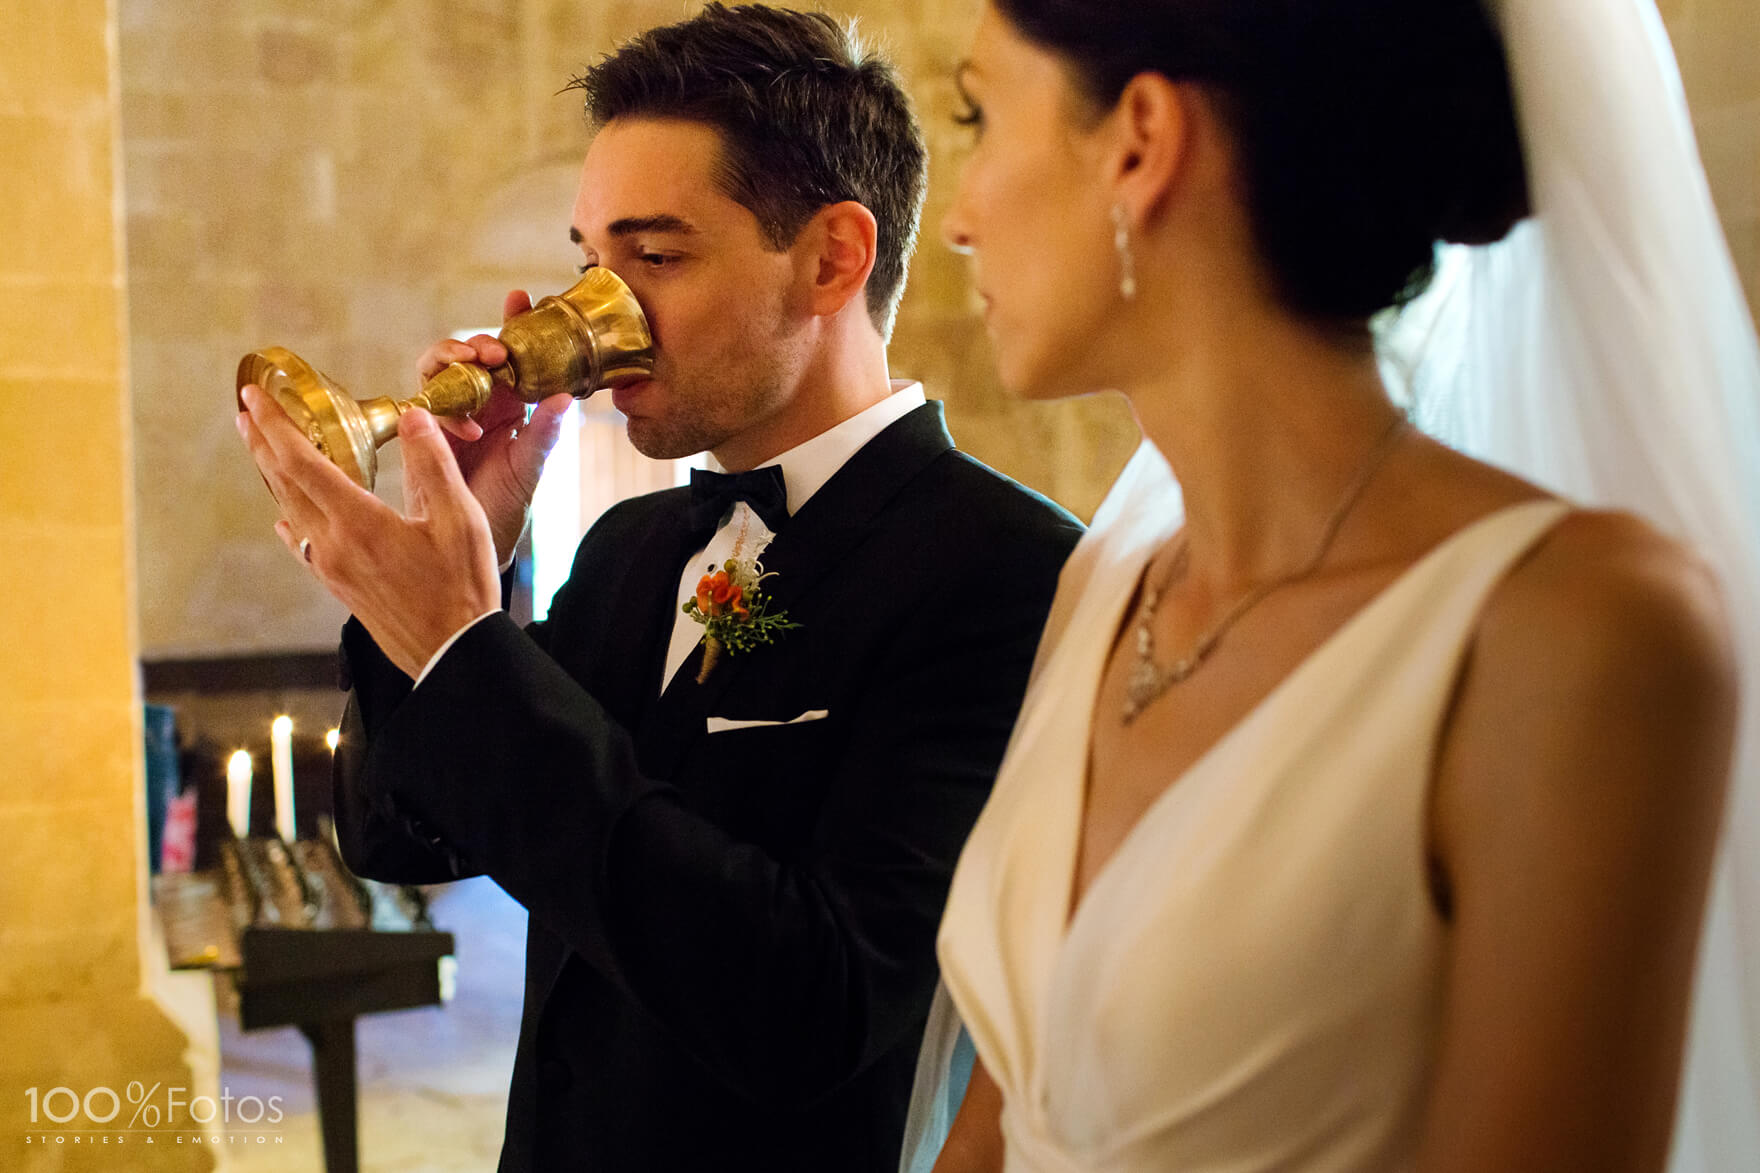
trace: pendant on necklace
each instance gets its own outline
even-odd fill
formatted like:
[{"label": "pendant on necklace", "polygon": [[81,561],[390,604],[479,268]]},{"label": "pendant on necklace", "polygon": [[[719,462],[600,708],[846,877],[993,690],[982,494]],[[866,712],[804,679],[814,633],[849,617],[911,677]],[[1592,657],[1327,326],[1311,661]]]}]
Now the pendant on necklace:
[{"label": "pendant on necklace", "polygon": [[1159,669],[1149,656],[1139,654],[1127,677],[1122,717],[1124,725],[1129,725],[1136,717],[1170,688],[1190,677],[1202,660],[1202,656],[1194,656],[1176,663],[1165,670]]},{"label": "pendant on necklace", "polygon": [[1159,686],[1159,674],[1152,663],[1139,658],[1131,669],[1125,685],[1125,696],[1123,708],[1123,724],[1128,725],[1163,691]]},{"label": "pendant on necklace", "polygon": [[1150,628],[1160,592],[1150,588],[1146,593],[1135,635],[1134,662],[1127,674],[1122,719],[1127,726],[1150,705],[1171,687],[1187,679],[1204,659],[1209,648],[1203,643],[1188,657],[1175,663],[1164,670],[1157,667],[1153,657],[1153,638]]}]

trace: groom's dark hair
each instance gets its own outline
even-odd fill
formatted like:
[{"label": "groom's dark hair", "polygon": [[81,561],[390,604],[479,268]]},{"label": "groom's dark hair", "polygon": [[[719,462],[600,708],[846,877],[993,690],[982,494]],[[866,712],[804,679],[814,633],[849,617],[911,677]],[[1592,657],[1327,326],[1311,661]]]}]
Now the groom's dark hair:
[{"label": "groom's dark hair", "polygon": [[866,287],[868,312],[883,336],[889,336],[917,236],[926,183],[927,151],[908,99],[888,61],[862,46],[853,29],[820,12],[800,12],[764,6],[710,4],[693,19],[641,33],[568,84],[584,92],[587,117],[596,128],[622,117],[678,118],[714,127],[723,142],[716,175],[723,192],[755,214],[768,245],[778,250],[789,248],[806,222],[824,206],[852,199],[868,208],[877,221],[877,257]]}]

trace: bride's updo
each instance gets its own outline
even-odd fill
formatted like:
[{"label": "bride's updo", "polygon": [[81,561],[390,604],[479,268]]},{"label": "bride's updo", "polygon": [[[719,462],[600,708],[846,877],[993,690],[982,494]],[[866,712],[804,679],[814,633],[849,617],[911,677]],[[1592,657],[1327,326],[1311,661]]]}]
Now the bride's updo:
[{"label": "bride's updo", "polygon": [[1419,294],[1430,279],[1435,241],[1482,244],[1499,239],[1528,212],[1527,182],[1501,41],[1481,0],[992,0],[1021,35],[1066,59],[1079,88],[1101,108],[1110,108],[1132,76],[1147,70],[1209,87],[1236,142],[1246,203],[1259,247],[1287,305],[1302,316],[1329,321],[1356,321]]}]

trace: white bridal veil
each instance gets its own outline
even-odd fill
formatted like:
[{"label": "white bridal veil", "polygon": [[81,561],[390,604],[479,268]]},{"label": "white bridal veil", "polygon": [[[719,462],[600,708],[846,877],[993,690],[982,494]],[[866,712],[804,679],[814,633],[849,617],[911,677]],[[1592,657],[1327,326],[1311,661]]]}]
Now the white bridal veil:
[{"label": "white bridal veil", "polygon": [[[1672,51],[1653,0],[1493,0],[1504,31],[1536,214],[1497,246],[1445,249],[1436,285],[1385,332],[1390,365],[1409,386],[1418,423],[1451,443],[1587,504],[1628,509],[1694,545],[1719,571],[1740,648],[1745,693],[1735,773],[1703,940],[1671,1173],[1745,1173],[1760,1169],[1760,349],[1713,206]],[[947,1077],[960,1030],[944,989],[940,990],[926,1035],[900,1173],[927,1173],[958,1101]]]}]

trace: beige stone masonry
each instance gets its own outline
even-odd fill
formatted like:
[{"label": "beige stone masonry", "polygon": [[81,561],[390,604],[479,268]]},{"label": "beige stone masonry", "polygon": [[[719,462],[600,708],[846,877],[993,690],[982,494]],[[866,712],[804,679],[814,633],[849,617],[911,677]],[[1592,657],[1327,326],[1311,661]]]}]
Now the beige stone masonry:
[{"label": "beige stone masonry", "polygon": [[[127,388],[119,178],[119,101],[114,58],[114,14],[104,0],[16,0],[0,30],[0,141],[7,163],[0,204],[8,245],[0,251],[0,405],[14,425],[0,465],[0,557],[8,599],[0,615],[0,844],[0,1168],[33,1173],[67,1170],[201,1170],[215,1167],[212,1149],[177,1143],[177,1136],[111,1132],[129,1121],[128,1083],[212,1093],[216,1061],[211,997],[202,978],[172,978],[152,942],[146,904],[130,406]],[[104,1132],[81,1116],[59,1125],[68,1098],[44,1099],[62,1087],[106,1114],[105,1087],[125,1101]]]},{"label": "beige stone masonry", "polygon": [[[410,388],[413,357],[435,336],[494,320],[506,288],[556,292],[573,278],[565,232],[572,175],[587,142],[576,98],[556,93],[567,78],[633,33],[696,9],[677,0],[523,0],[497,5],[468,0],[249,0],[236,4],[119,0],[139,483],[142,641],[149,656],[332,647],[341,612],[273,541],[274,508],[224,426],[236,358],[251,347],[277,342],[303,353],[362,395]],[[939,227],[969,136],[949,118],[957,105],[950,79],[979,8],[975,0],[848,0],[824,6],[857,17],[870,38],[886,46],[905,73],[929,138],[933,165],[924,228],[892,349],[894,373],[923,378],[947,408],[961,446],[1088,516],[1134,444],[1135,428],[1117,400],[1026,405],[999,388],[961,260],[940,243]],[[1760,37],[1760,7],[1751,0],[1663,0],[1731,249],[1751,296],[1760,290],[1760,73],[1751,62]],[[89,172],[95,154],[61,136],[36,138],[32,166]],[[62,6],[39,1],[55,45],[76,42],[81,32]],[[0,209],[39,195],[0,192]],[[395,500],[395,454],[382,479]]]}]

